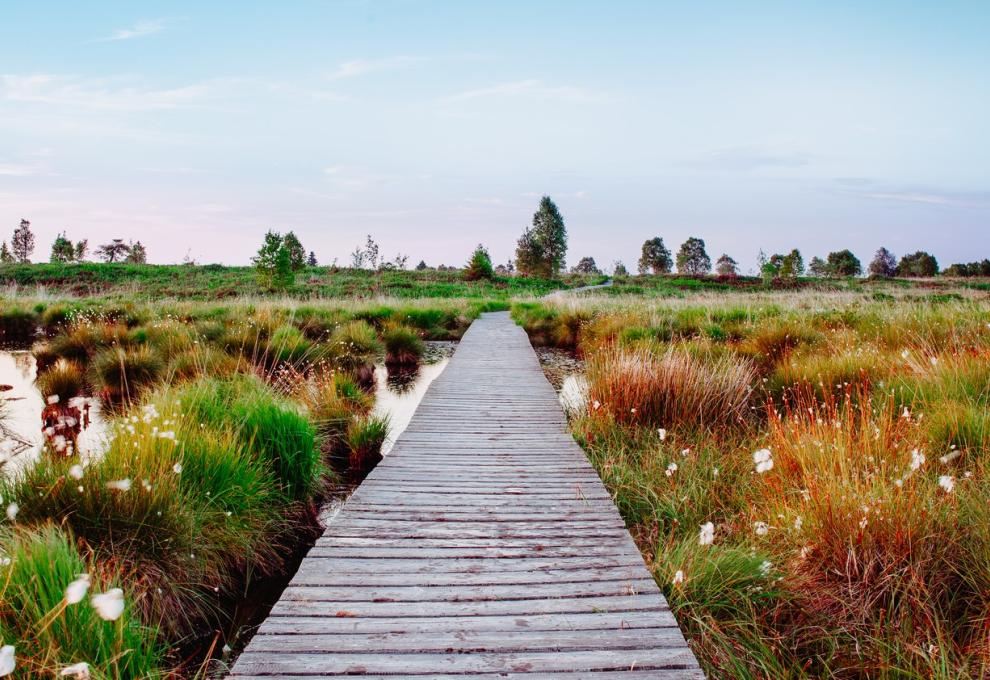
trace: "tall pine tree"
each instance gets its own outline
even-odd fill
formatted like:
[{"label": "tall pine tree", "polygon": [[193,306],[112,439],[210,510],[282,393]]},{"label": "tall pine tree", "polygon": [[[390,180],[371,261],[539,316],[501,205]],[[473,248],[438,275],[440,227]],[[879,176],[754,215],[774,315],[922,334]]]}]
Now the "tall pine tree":
[{"label": "tall pine tree", "polygon": [[563,269],[567,247],[567,236],[564,221],[556,205],[549,196],[543,196],[533,217],[532,226],[524,232],[517,243],[516,266],[524,275],[548,278],[554,277]]}]

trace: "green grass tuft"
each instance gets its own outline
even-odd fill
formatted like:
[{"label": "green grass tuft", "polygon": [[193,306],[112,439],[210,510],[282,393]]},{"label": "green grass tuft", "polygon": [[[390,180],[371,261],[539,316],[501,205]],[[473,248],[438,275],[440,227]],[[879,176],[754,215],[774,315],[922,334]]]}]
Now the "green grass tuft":
[{"label": "green grass tuft", "polygon": [[[0,536],[0,552],[11,561],[8,567],[3,567],[0,582],[0,639],[16,648],[17,668],[14,677],[55,677],[64,667],[81,662],[89,664],[92,677],[121,678],[150,678],[163,676],[166,662],[155,629],[142,625],[135,613],[134,594],[128,585],[104,574],[100,563],[87,563],[76,550],[69,535],[52,525],[43,525],[33,531],[12,531]],[[118,621],[103,621],[90,603],[88,596],[80,603],[68,604],[64,601],[65,588],[81,574],[89,574],[91,578],[90,595],[123,585],[125,592],[125,611]]]}]

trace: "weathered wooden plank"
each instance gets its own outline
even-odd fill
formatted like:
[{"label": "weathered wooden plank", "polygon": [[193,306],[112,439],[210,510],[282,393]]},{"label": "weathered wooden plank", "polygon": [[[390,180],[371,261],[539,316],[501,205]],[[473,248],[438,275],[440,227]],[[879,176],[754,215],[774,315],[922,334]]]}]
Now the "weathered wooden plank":
[{"label": "weathered wooden plank", "polygon": [[360,582],[342,586],[312,586],[291,584],[283,591],[282,600],[320,601],[329,602],[458,602],[515,599],[522,600],[552,598],[576,598],[629,595],[658,592],[654,580],[647,577],[645,570],[639,579],[595,580],[591,581],[547,583],[466,585],[448,585],[441,587],[411,585],[367,586]]},{"label": "weathered wooden plank", "polygon": [[386,518],[358,517],[347,514],[334,523],[337,528],[352,528],[367,532],[377,532],[387,528],[402,531],[417,531],[427,528],[462,532],[479,531],[506,531],[525,530],[531,532],[554,532],[563,527],[586,529],[597,531],[608,529],[623,530],[624,525],[613,517],[578,518],[549,520],[542,518],[525,521],[510,518],[496,517],[487,521],[474,518],[452,519],[419,519],[408,517],[401,519]]},{"label": "weathered wooden plank", "polygon": [[342,557],[337,550],[321,555],[309,555],[303,567],[313,563],[315,569],[327,572],[332,569],[334,573],[351,575],[400,574],[523,572],[549,572],[590,569],[609,569],[627,567],[639,569],[642,565],[639,557],[625,554],[603,557],[589,556],[502,558],[460,558],[451,556],[420,558],[391,558],[379,556]]},{"label": "weathered wooden plank", "polygon": [[591,567],[583,569],[556,570],[509,571],[488,569],[476,571],[436,571],[392,573],[363,572],[357,579],[354,572],[328,571],[326,563],[305,563],[290,584],[294,586],[324,586],[347,587],[357,581],[364,587],[402,586],[431,587],[441,587],[445,590],[450,586],[485,585],[496,585],[500,586],[538,584],[558,584],[578,582],[599,582],[603,579],[627,579],[631,581],[643,577],[642,565],[598,567]]},{"label": "weathered wooden plank", "polygon": [[410,616],[453,617],[478,616],[506,616],[552,614],[567,614],[646,611],[666,611],[666,606],[654,593],[631,595],[624,593],[620,595],[592,597],[444,602],[420,602],[413,608],[406,602],[347,602],[329,603],[317,600],[280,600],[272,609],[271,616],[377,617],[398,618]]},{"label": "weathered wooden plank", "polygon": [[317,634],[381,633],[400,632],[412,633],[475,632],[489,631],[500,632],[523,630],[554,631],[594,630],[599,631],[634,629],[677,628],[676,622],[670,612],[607,612],[572,614],[550,614],[503,616],[418,617],[390,618],[350,617],[269,617],[258,631],[257,635],[294,634],[300,635]]},{"label": "weathered wooden plank", "polygon": [[[402,673],[391,673],[384,675],[361,673],[360,677],[374,680],[463,680],[467,677],[473,680],[562,680],[578,680],[574,672],[535,672],[471,673],[468,677],[461,673],[453,674],[441,674],[433,673],[410,675]],[[620,671],[596,671],[580,673],[580,680],[639,680],[643,679],[658,680],[704,680],[704,676],[699,669],[664,669],[661,675],[655,670],[624,669]],[[332,677],[327,675],[304,675],[279,673],[277,677],[286,680],[311,680],[315,677]],[[243,675],[236,672],[231,676],[243,680],[270,680],[271,675]]]},{"label": "weathered wooden plank", "polygon": [[424,512],[409,508],[398,510],[377,510],[372,509],[357,511],[349,507],[348,519],[369,519],[386,520],[393,517],[397,521],[420,523],[446,522],[451,523],[515,522],[524,523],[544,523],[550,520],[558,521],[593,522],[611,524],[613,519],[604,520],[591,510],[583,509],[558,513],[551,512],[549,508],[531,509],[520,512],[509,512],[508,509],[496,510],[481,508],[469,511],[443,513],[439,511]]},{"label": "weathered wooden plank", "polygon": [[512,548],[527,550],[533,555],[543,554],[547,551],[556,548],[581,548],[585,554],[613,553],[627,551],[632,541],[626,536],[593,536],[561,537],[557,538],[544,536],[530,537],[503,537],[497,541],[487,538],[452,536],[432,538],[425,538],[414,536],[400,536],[386,537],[365,535],[359,536],[346,536],[324,535],[316,541],[316,547],[353,546],[447,548],[488,548],[494,550]]},{"label": "weathered wooden plank", "polygon": [[490,545],[492,541],[485,541],[488,545],[463,546],[449,545],[420,545],[420,541],[411,540],[400,543],[393,542],[389,545],[379,545],[370,540],[360,544],[346,544],[319,543],[310,550],[308,557],[323,559],[337,557],[344,559],[357,557],[371,559],[433,558],[448,560],[457,559],[470,560],[503,558],[526,559],[567,557],[585,559],[615,559],[629,555],[628,545],[624,543],[612,545],[577,546],[569,545],[536,545],[522,546]]},{"label": "weathered wooden plank", "polygon": [[256,652],[249,646],[237,661],[237,668],[240,673],[279,675],[287,673],[352,675],[399,672],[409,674],[439,673],[526,672],[566,671],[571,672],[634,669],[649,669],[658,670],[691,668],[696,662],[688,647],[611,650],[571,650],[566,653],[552,652],[518,652],[462,654],[384,654],[375,652],[346,654]]},{"label": "weathered wooden plank", "polygon": [[332,649],[337,653],[365,652],[372,649],[381,654],[393,654],[415,652],[420,654],[469,653],[495,653],[533,651],[554,651],[567,652],[594,649],[615,649],[672,648],[683,647],[683,639],[678,628],[617,629],[620,635],[603,635],[601,630],[568,631],[556,629],[548,630],[513,629],[498,631],[451,631],[443,632],[432,630],[422,633],[404,631],[383,633],[354,633],[270,634],[257,637],[252,651],[277,653],[298,652],[319,652]]},{"label": "weathered wooden plank", "polygon": [[446,369],[432,384],[419,409],[389,455],[365,480],[326,528],[268,618],[234,665],[233,678],[304,678],[354,675],[371,678],[526,678],[699,680],[703,677],[673,617],[600,480],[568,432],[565,419],[524,333],[501,314],[484,316],[471,327]]}]

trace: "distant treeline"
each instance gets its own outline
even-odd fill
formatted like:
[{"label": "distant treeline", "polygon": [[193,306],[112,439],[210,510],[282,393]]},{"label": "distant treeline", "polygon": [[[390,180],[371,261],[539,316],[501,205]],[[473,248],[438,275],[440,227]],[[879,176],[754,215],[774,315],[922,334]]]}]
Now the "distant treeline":
[{"label": "distant treeline", "polygon": [[[990,259],[968,263],[955,263],[941,271],[933,254],[920,250],[897,258],[886,247],[880,247],[866,268],[850,249],[833,251],[823,258],[815,256],[806,263],[799,249],[767,256],[761,249],[758,256],[758,275],[765,279],[810,277],[931,277],[941,275],[952,277],[990,277]],[[515,259],[494,266],[485,245],[479,244],[463,267],[442,265],[431,267],[421,260],[415,270],[463,271],[468,281],[518,275],[551,280],[564,273],[567,250],[567,231],[560,210],[549,196],[543,196],[532,220],[516,243]],[[703,239],[691,237],[682,243],[675,257],[665,245],[662,237],[656,236],[643,242],[636,270],[643,275],[677,273],[684,276],[703,276],[734,277],[740,275],[738,261],[724,252],[713,263]],[[304,268],[318,266],[316,253],[305,249],[292,230],[283,235],[276,231],[268,231],[257,254],[251,261],[264,288],[283,289],[293,286],[295,274]],[[400,270],[407,268],[408,256],[400,253],[390,260],[383,257],[379,246],[371,235],[349,255],[353,269]],[[11,239],[0,244],[0,264],[30,263],[35,247],[35,238],[29,221],[22,218]],[[117,238],[96,247],[94,255],[105,263],[147,263],[147,250],[141,242]],[[63,231],[53,242],[49,259],[51,263],[85,262],[89,253],[88,239],[71,242]],[[576,274],[625,276],[629,273],[624,263],[617,260],[603,270],[591,256],[583,256],[569,271]],[[182,264],[196,264],[188,254]],[[336,269],[337,259],[333,259],[332,269]]]}]

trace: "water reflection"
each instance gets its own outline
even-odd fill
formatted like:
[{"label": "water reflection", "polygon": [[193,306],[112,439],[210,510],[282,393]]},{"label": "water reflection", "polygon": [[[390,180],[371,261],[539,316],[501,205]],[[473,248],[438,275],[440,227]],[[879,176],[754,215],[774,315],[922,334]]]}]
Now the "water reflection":
[{"label": "water reflection", "polygon": [[[45,439],[42,429],[42,413],[45,407],[45,401],[35,384],[37,369],[33,355],[27,351],[0,351],[0,385],[10,388],[0,393],[2,408],[0,415],[0,469],[5,475],[14,473],[38,459]],[[105,449],[108,435],[106,424],[101,417],[98,400],[90,400],[89,423],[80,432],[76,441],[77,450],[84,459]]]},{"label": "water reflection", "polygon": [[[4,474],[10,474],[37,460],[45,440],[42,428],[42,414],[46,406],[44,398],[35,384],[38,370],[33,355],[28,351],[0,351],[0,467]],[[389,433],[382,450],[383,455],[391,449],[396,439],[407,426],[430,384],[443,370],[457,345],[451,342],[428,342],[423,364],[414,368],[388,369],[383,365],[376,366],[374,371],[375,391],[374,415],[389,417]],[[85,459],[107,449],[109,433],[108,425],[101,417],[99,400],[89,399],[89,423],[80,432],[76,441],[77,451]]]},{"label": "water reflection", "polygon": [[561,349],[545,347],[537,347],[536,351],[545,375],[556,391],[561,405],[568,415],[576,414],[582,411],[587,407],[588,397],[588,385],[585,373],[584,361],[570,352]]},{"label": "water reflection", "polygon": [[424,362],[416,368],[388,369],[383,363],[375,367],[375,402],[372,415],[387,417],[389,421],[389,433],[382,447],[382,454],[388,454],[401,432],[405,430],[430,385],[446,366],[456,346],[450,342],[428,342]]},{"label": "water reflection", "polygon": [[586,376],[582,374],[572,374],[564,377],[559,390],[559,400],[565,411],[568,415],[580,413],[586,409],[588,398],[588,384]]}]

